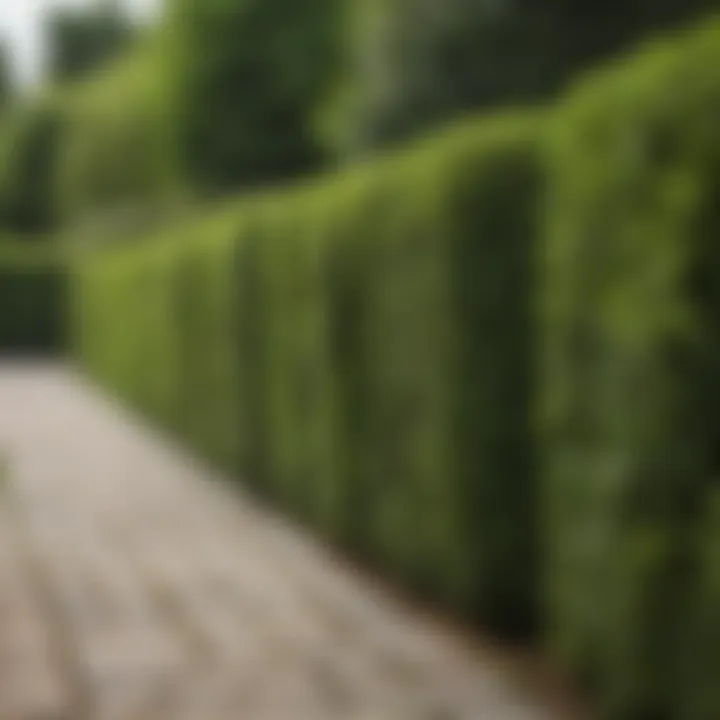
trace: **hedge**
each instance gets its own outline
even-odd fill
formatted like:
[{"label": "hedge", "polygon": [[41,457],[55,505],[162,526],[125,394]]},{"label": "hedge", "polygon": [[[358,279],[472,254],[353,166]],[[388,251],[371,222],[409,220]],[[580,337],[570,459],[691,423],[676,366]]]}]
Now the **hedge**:
[{"label": "hedge", "polygon": [[683,659],[677,717],[707,720],[720,716],[720,692],[717,687],[720,674],[720,493],[714,489],[709,497],[703,519],[699,526],[698,540],[700,551],[698,577],[689,607],[689,622],[683,648]]},{"label": "hedge", "polygon": [[[609,718],[682,718],[706,720],[720,716],[718,648],[708,646],[718,630],[717,566],[702,559],[707,550],[717,564],[717,529],[701,537],[698,532],[720,468],[720,322],[720,254],[718,250],[720,179],[720,71],[720,25],[712,23],[679,44],[670,40],[650,46],[631,64],[621,62],[586,81],[558,111],[547,153],[550,181],[544,249],[545,313],[543,331],[546,353],[543,379],[546,475],[543,483],[547,554],[547,595],[551,644],[583,676]],[[703,662],[688,637],[693,635],[714,659]],[[704,618],[699,634],[697,612]]]},{"label": "hedge", "polygon": [[585,684],[604,717],[614,720],[715,720],[720,714],[720,509],[717,480],[720,464],[720,254],[716,249],[720,187],[720,20],[675,41],[667,39],[586,79],[550,114],[509,115],[467,124],[351,173],[235,202],[208,217],[129,247],[100,250],[78,266],[76,352],[93,374],[207,457],[341,545],[429,595],[501,632],[526,635],[539,624],[553,653]]},{"label": "hedge", "polygon": [[528,633],[534,617],[536,527],[531,473],[529,332],[530,246],[539,176],[537,136],[543,121],[536,115],[469,124],[393,159],[334,178],[232,204],[208,219],[148,243],[96,252],[77,268],[76,349],[88,370],[182,437],[206,457],[242,477],[330,538],[396,573],[413,586],[485,620],[498,630]]},{"label": "hedge", "polygon": [[27,103],[11,107],[0,120],[0,225],[2,232],[14,235],[26,235],[47,234],[54,230],[57,220],[55,177],[59,147],[62,141],[63,119],[61,106],[56,96],[46,94]]},{"label": "hedge", "polygon": [[169,134],[168,100],[166,96],[162,44],[156,33],[148,36],[127,56],[115,61],[87,79],[51,89],[15,105],[0,118],[0,225],[3,231],[15,235],[49,234],[61,231],[72,236],[100,230],[103,236],[126,238],[187,212],[186,205],[192,204],[178,174],[178,164]]},{"label": "hedge", "polygon": [[156,35],[149,35],[129,54],[85,80],[64,87],[61,94],[64,128],[58,151],[57,167],[52,179],[59,220],[63,227],[74,229],[108,216],[114,223],[136,221],[139,216],[158,214],[179,191],[178,184],[173,177],[173,159],[168,133],[167,100],[162,69],[162,46]]},{"label": "hedge", "polygon": [[63,352],[65,345],[67,274],[64,264],[57,255],[40,244],[36,247],[24,247],[3,241],[0,244],[0,354],[57,354]]}]

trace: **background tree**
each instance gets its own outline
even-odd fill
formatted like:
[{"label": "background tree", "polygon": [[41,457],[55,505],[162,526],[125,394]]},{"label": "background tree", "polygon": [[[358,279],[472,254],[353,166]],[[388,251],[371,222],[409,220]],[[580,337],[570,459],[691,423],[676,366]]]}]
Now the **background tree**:
[{"label": "background tree", "polygon": [[169,0],[166,19],[170,33],[169,68],[179,165],[194,187],[211,192],[283,179],[317,167],[321,162],[321,151],[312,128],[311,117],[318,100],[326,94],[335,65],[338,0]]},{"label": "background tree", "polygon": [[50,80],[60,82],[80,78],[119,55],[128,45],[134,34],[134,29],[131,21],[118,0],[102,0],[88,9],[56,8],[46,20],[46,32],[49,58],[47,70]]},{"label": "background tree", "polygon": [[675,28],[705,11],[720,7],[720,0],[580,0],[352,0],[344,84],[327,105],[322,126],[326,138],[340,153],[362,154],[388,145],[471,110],[502,105],[534,102],[555,94],[572,76],[605,57],[628,48],[640,38],[663,29]]}]

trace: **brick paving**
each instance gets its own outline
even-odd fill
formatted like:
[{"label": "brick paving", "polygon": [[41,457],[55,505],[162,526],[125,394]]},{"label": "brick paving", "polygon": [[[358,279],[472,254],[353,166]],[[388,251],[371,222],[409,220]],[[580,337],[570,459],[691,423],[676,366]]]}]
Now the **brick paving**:
[{"label": "brick paving", "polygon": [[91,387],[72,370],[56,365],[0,363],[0,461],[6,466],[0,494],[0,720],[565,720],[557,704],[530,691],[490,650],[460,637],[345,565],[308,535],[271,513]]}]

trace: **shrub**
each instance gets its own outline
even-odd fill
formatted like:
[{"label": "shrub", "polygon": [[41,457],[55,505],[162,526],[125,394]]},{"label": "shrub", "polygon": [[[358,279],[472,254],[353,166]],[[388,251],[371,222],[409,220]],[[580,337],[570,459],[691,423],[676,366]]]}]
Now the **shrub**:
[{"label": "shrub", "polygon": [[78,266],[76,351],[95,376],[172,429],[210,460],[232,471],[333,540],[384,567],[409,585],[502,631],[526,634],[538,620],[538,584],[543,583],[540,620],[553,652],[587,683],[605,718],[714,720],[720,711],[718,473],[720,466],[720,253],[716,250],[720,192],[720,63],[720,22],[711,23],[680,41],[658,43],[593,75],[547,118],[539,113],[472,122],[353,172],[230,204],[221,211],[131,247],[100,251]]},{"label": "shrub", "polygon": [[250,478],[255,487],[336,541],[366,555],[429,594],[481,618],[498,630],[528,633],[533,617],[537,546],[530,429],[530,269],[539,166],[536,140],[544,120],[535,114],[467,125],[399,156],[346,175],[231,204],[208,219],[136,246],[97,252],[80,266],[78,350],[90,371],[183,436],[209,460]]},{"label": "shrub", "polygon": [[[588,81],[559,111],[547,156],[551,176],[545,250],[545,429],[548,604],[552,642],[571,666],[580,669],[611,718],[702,717],[672,713],[679,700],[688,701],[691,691],[680,680],[696,660],[684,653],[687,614],[700,576],[696,528],[718,471],[719,329],[717,320],[720,280],[716,243],[720,181],[720,130],[716,123],[720,84],[717,68],[720,27],[713,24],[679,44],[657,42],[634,61],[607,69]],[[703,690],[715,698],[703,706],[717,708],[717,689],[706,683]]]},{"label": "shrub", "polygon": [[539,175],[533,141],[543,124],[541,118],[502,118],[479,129],[470,123],[387,169],[379,187],[368,183],[352,236],[361,258],[353,260],[360,271],[359,321],[363,427],[359,429],[361,487],[372,502],[367,517],[370,547],[390,566],[433,594],[442,594],[498,627],[515,630],[531,622],[535,537],[532,446],[529,414],[531,363],[530,303],[532,243]]},{"label": "shrub", "polygon": [[55,229],[57,218],[54,177],[62,129],[62,119],[61,108],[56,98],[47,96],[28,104],[14,107],[4,116],[0,125],[0,222],[4,231],[14,235],[43,235]]},{"label": "shrub", "polygon": [[65,126],[59,151],[57,169],[52,180],[62,227],[78,228],[107,216],[117,225],[129,215],[156,214],[179,189],[173,175],[172,159],[167,137],[168,131],[167,100],[161,61],[162,46],[157,38],[150,36],[129,55],[87,79],[65,87],[62,97]]}]

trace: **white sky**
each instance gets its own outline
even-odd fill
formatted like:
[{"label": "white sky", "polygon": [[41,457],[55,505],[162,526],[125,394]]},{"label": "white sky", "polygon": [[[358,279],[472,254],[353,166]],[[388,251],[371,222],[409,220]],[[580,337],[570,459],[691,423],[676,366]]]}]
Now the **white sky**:
[{"label": "white sky", "polygon": [[[42,20],[48,10],[58,6],[80,7],[94,4],[95,0],[0,0],[0,36],[9,42],[13,53],[18,78],[23,84],[34,83],[38,78],[42,67],[44,56]],[[124,4],[138,17],[146,17],[159,6],[160,0],[124,0]]]}]

